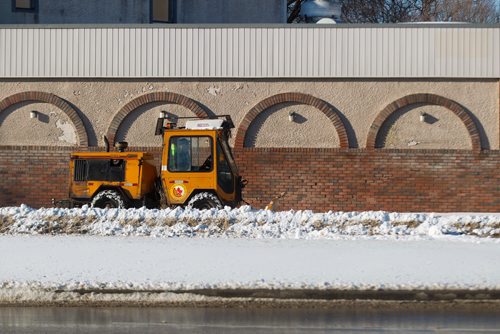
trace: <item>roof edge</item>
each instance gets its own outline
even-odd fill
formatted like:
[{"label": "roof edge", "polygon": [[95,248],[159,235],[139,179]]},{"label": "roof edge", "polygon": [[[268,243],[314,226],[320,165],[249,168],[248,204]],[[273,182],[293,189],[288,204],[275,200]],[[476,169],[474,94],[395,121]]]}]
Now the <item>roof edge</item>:
[{"label": "roof edge", "polygon": [[500,24],[489,24],[434,22],[436,23],[426,22],[424,23],[368,24],[346,24],[342,23],[336,24],[0,24],[0,29],[88,29],[99,28],[106,29],[118,28],[165,29],[203,29],[226,28],[271,28],[280,29],[285,28],[308,29],[338,29],[361,28],[367,28],[371,29],[376,28],[496,28],[500,28]]}]

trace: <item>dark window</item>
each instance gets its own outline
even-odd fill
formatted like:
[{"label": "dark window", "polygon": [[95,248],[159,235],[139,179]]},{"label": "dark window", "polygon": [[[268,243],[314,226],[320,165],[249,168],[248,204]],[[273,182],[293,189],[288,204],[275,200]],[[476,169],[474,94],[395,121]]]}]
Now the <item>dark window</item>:
[{"label": "dark window", "polygon": [[125,160],[110,160],[109,175],[108,180],[117,182],[119,181],[121,182],[125,180]]},{"label": "dark window", "polygon": [[168,158],[168,170],[172,172],[207,172],[213,170],[212,155],[212,140],[209,136],[189,137],[184,137],[178,136],[170,138]]},{"label": "dark window", "polygon": [[229,164],[225,154],[219,142],[217,142],[217,179],[218,185],[222,188],[225,193],[232,194],[234,190],[234,178]]},{"label": "dark window", "polygon": [[162,22],[166,23],[171,22],[171,0],[151,0],[151,21],[154,22]]},{"label": "dark window", "polygon": [[35,12],[37,9],[37,4],[38,0],[12,0],[13,7],[13,11],[31,12]]},{"label": "dark window", "polygon": [[92,159],[86,160],[80,159],[75,161],[74,181],[100,181],[121,182],[125,180],[125,169],[126,161],[119,159],[115,160],[103,159]]}]

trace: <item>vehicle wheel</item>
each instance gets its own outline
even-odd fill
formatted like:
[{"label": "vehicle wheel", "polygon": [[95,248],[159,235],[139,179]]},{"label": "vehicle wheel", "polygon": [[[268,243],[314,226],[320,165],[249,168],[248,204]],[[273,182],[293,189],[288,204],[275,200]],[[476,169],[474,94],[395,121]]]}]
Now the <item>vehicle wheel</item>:
[{"label": "vehicle wheel", "polygon": [[125,202],[119,192],[114,190],[105,190],[100,192],[94,197],[92,201],[91,206],[97,208],[125,208]]},{"label": "vehicle wheel", "polygon": [[214,194],[207,192],[202,192],[192,197],[187,206],[187,208],[193,208],[201,210],[214,208],[218,209],[222,209],[223,207],[221,203],[218,198]]}]

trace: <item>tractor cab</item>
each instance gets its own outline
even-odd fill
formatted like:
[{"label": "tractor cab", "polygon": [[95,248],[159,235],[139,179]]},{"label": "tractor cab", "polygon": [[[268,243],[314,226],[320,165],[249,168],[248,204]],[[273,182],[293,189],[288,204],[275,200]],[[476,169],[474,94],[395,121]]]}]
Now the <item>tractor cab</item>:
[{"label": "tractor cab", "polygon": [[161,182],[167,205],[179,205],[201,209],[214,208],[221,208],[225,205],[236,207],[241,201],[241,190],[243,185],[228,142],[230,131],[234,126],[230,116],[222,116],[212,119],[191,119],[186,121],[185,127],[178,128],[176,121],[166,117],[158,119],[156,134],[163,135],[163,148],[161,166]]}]

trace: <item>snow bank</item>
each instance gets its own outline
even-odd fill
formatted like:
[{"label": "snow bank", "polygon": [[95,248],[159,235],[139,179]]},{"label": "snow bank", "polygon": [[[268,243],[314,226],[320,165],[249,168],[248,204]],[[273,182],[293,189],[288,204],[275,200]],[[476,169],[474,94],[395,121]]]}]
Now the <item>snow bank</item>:
[{"label": "snow bank", "polygon": [[34,209],[22,204],[20,207],[8,207],[0,208],[0,234],[52,234],[82,234],[104,236],[149,236],[166,238],[171,237],[208,237],[282,239],[329,239],[347,237],[396,237],[407,236],[428,237],[451,236],[470,236],[496,238],[500,237],[500,214],[471,214],[459,213],[449,214],[427,213],[400,213],[379,211],[363,212],[336,212],[316,213],[308,210],[279,212],[253,209],[247,205],[236,209],[225,208],[221,210],[174,209],[152,210],[144,209],[99,209],[86,206],[76,209],[50,208]]}]

